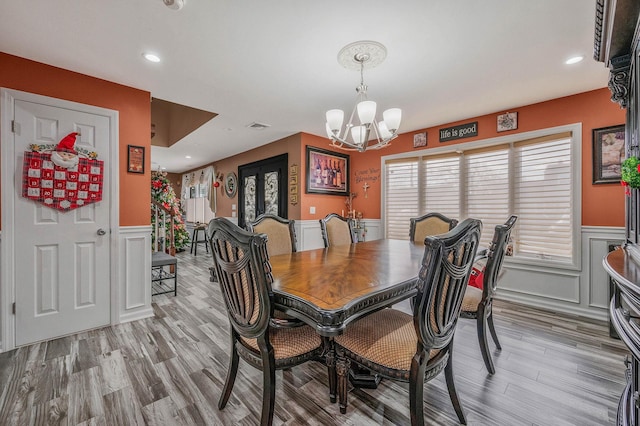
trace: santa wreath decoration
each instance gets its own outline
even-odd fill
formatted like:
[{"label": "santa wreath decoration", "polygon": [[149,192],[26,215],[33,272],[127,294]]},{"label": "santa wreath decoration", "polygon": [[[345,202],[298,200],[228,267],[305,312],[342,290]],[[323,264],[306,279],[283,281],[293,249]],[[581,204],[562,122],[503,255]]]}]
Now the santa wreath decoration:
[{"label": "santa wreath decoration", "polygon": [[23,178],[22,193],[23,197],[42,203],[47,206],[58,210],[67,211],[102,200],[104,168],[104,162],[97,159],[98,153],[74,146],[79,133],[72,132],[60,140],[57,145],[49,144],[30,144],[31,151],[25,151],[23,166]]}]

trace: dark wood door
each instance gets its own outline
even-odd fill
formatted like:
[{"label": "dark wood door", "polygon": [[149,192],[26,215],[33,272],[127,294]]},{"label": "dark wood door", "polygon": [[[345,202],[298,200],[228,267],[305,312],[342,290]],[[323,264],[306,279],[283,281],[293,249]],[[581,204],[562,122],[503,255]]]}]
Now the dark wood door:
[{"label": "dark wood door", "polygon": [[287,218],[287,187],[288,153],[260,161],[239,166],[238,224],[244,228],[246,221],[252,221],[261,214],[268,213]]}]

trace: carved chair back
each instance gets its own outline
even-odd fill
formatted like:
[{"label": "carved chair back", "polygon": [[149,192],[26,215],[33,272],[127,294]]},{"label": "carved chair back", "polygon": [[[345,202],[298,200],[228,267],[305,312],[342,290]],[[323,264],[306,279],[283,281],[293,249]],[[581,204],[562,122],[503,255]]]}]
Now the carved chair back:
[{"label": "carved chair back", "polygon": [[423,242],[426,237],[429,236],[443,234],[448,232],[458,224],[458,220],[449,218],[437,212],[431,212],[419,217],[414,218],[410,218],[410,241]]},{"label": "carved chair back", "polygon": [[460,312],[463,298],[479,243],[482,225],[478,219],[467,219],[448,234],[427,237],[425,241],[425,253],[418,278],[418,293],[414,310],[414,323],[418,337],[419,348],[428,349],[440,349],[446,347],[451,342]]},{"label": "carved chair back", "polygon": [[513,214],[504,224],[496,226],[491,244],[487,254],[487,260],[484,272],[483,283],[483,300],[486,301],[491,299],[496,292],[498,280],[500,276],[503,262],[508,246],[511,233],[518,217]]},{"label": "carved chair back", "polygon": [[215,268],[230,322],[233,328],[240,336],[248,338],[256,338],[264,335],[268,327],[272,309],[271,302],[272,298],[271,287],[273,280],[266,247],[267,237],[263,234],[254,234],[240,228],[225,218],[215,218],[209,222],[207,232],[212,250]]},{"label": "carved chair back", "polygon": [[321,226],[321,230],[325,248],[330,246],[351,244],[352,243],[356,243],[352,227],[352,222],[348,219],[341,216],[335,213],[331,213],[319,220]]},{"label": "carved chair back", "polygon": [[262,214],[254,222],[247,222],[246,227],[249,232],[266,234],[268,236],[267,245],[267,251],[270,256],[289,253],[297,251],[296,246],[295,221],[285,219],[273,214]]}]

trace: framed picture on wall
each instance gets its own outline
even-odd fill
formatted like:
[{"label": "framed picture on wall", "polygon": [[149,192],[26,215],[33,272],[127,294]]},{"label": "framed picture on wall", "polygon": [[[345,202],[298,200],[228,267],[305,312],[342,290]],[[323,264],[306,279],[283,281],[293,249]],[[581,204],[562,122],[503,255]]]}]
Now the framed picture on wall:
[{"label": "framed picture on wall", "polygon": [[145,148],[141,146],[128,145],[127,172],[132,173],[137,173],[144,174],[144,166]]},{"label": "framed picture on wall", "polygon": [[614,183],[619,183],[621,176],[621,164],[625,157],[625,125],[617,125],[609,127],[596,129],[593,130],[593,184]]},{"label": "framed picture on wall", "polygon": [[345,196],[349,194],[349,157],[348,155],[313,147],[306,146],[306,193],[311,193],[337,195],[341,195]]}]

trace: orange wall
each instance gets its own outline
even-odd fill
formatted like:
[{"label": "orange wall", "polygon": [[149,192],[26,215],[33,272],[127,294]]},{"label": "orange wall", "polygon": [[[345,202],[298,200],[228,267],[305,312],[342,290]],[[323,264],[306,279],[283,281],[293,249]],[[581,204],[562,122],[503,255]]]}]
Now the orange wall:
[{"label": "orange wall", "polygon": [[[150,110],[150,93],[140,90],[43,64],[0,52],[0,87],[13,89],[110,109],[119,111],[119,184],[120,226],[150,225]],[[144,174],[130,174],[126,172],[127,160],[127,148],[128,144],[146,147],[145,158],[146,169]]]},{"label": "orange wall", "polygon": [[[381,156],[419,150],[413,148],[413,134],[427,131],[427,149],[447,145],[487,139],[499,136],[536,130],[574,123],[582,123],[582,226],[624,226],[624,190],[620,185],[612,184],[592,185],[592,129],[625,123],[625,111],[610,100],[610,91],[606,88],[592,91],[535,104],[511,109],[508,112],[518,112],[518,130],[497,133],[496,128],[497,113],[467,119],[400,135],[389,147],[381,150],[351,154],[351,191],[359,194],[354,200],[354,209],[364,212],[364,218],[381,218],[381,182],[380,178]],[[478,136],[445,143],[439,143],[439,128],[478,121]],[[327,139],[320,138],[315,146],[325,148],[329,143]],[[365,179],[370,186],[367,199],[363,194],[363,186]],[[319,196],[334,204],[329,196]],[[333,210],[340,212],[342,207]]]}]

